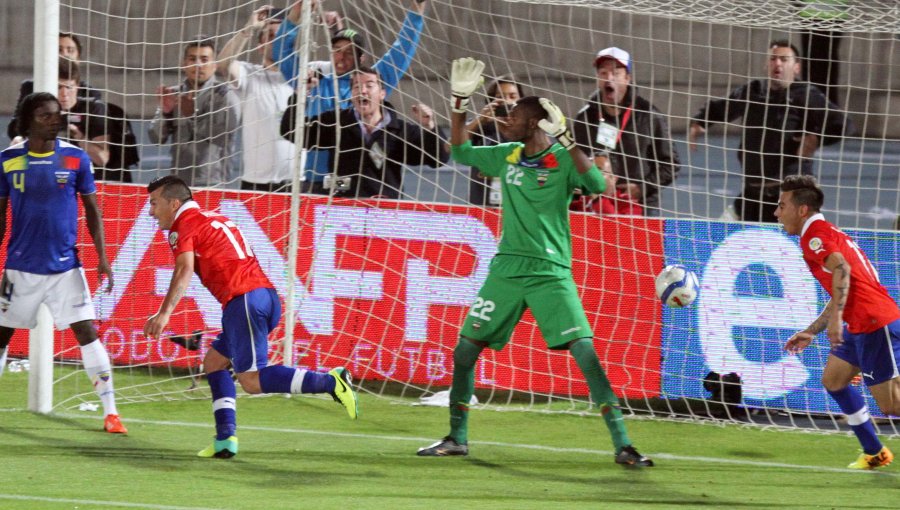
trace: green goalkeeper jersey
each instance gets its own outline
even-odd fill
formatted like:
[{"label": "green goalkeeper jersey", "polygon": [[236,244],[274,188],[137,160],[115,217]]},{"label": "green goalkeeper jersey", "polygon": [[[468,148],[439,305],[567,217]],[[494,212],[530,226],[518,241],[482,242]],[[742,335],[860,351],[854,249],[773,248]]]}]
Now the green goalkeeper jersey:
[{"label": "green goalkeeper jersey", "polygon": [[566,267],[571,268],[571,233],[568,208],[575,188],[579,188],[587,194],[600,193],[605,190],[606,183],[602,174],[595,166],[583,175],[579,173],[573,160],[566,149],[556,143],[541,153],[531,156],[524,155],[524,144],[517,142],[506,143],[492,146],[475,147],[469,141],[451,148],[453,160],[462,164],[477,167],[483,174],[501,178],[502,202],[502,231],[498,254],[517,255],[547,260]]}]

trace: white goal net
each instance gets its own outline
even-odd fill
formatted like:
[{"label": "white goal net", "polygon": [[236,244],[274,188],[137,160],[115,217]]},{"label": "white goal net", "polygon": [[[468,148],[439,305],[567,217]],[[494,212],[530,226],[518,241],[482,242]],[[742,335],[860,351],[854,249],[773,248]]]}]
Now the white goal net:
[{"label": "white goal net", "polygon": [[[415,48],[409,66],[385,65],[400,80],[388,97],[392,115],[415,121],[414,104],[433,106],[440,142],[447,142],[450,61],[469,55],[485,61],[487,85],[473,97],[472,119],[489,100],[488,82],[499,77],[522,86],[523,94],[550,97],[572,120],[602,87],[594,65],[598,50],[615,46],[629,54],[631,92],[654,106],[663,129],[631,134],[637,147],[650,147],[614,171],[627,186],[620,191],[639,204],[640,216],[572,212],[574,270],[602,364],[626,407],[638,414],[703,418],[728,411],[712,399],[707,373],[740,375],[743,405],[757,423],[836,430],[838,409],[819,383],[829,346],[823,335],[799,357],[783,352],[784,341],[815,318],[829,298],[807,272],[797,242],[772,222],[733,222],[734,200],[747,186],[740,148],[745,127],[740,117],[713,124],[689,147],[691,124],[704,107],[754,80],[766,83],[771,40],[789,40],[804,54],[796,81],[814,80],[843,120],[840,133],[813,132],[820,147],[805,160],[826,192],[825,215],[858,240],[894,299],[900,298],[898,166],[900,162],[900,9],[895,1],[598,1],[427,0],[421,21],[412,0],[322,0],[290,51],[291,66],[311,61],[322,77],[332,73],[330,11],[338,12],[343,27],[358,31],[371,64],[403,46]],[[115,378],[119,402],[209,397],[199,367],[204,351],[220,329],[221,305],[195,280],[173,318],[168,333],[199,342],[199,350],[142,336],[143,325],[165,296],[173,266],[170,250],[148,211],[146,182],[173,171],[193,177],[202,208],[218,209],[240,226],[282,298],[297,312],[271,336],[271,359],[317,370],[347,365],[366,392],[386,398],[415,398],[450,387],[453,351],[461,326],[498,244],[500,212],[489,181],[467,166],[406,161],[396,200],[310,194],[291,195],[294,145],[285,150],[276,136],[290,89],[239,86],[280,79],[285,59],[266,70],[259,31],[246,28],[252,12],[264,3],[246,0],[184,1],[62,0],[59,31],[80,39],[80,78],[106,103],[121,107],[136,136],[120,137],[122,123],[110,113],[99,124],[123,145],[137,147],[140,160],[130,168],[133,184],[104,181],[99,196],[117,286],[111,295],[95,290],[99,332],[116,365]],[[589,397],[586,384],[568,353],[547,350],[533,317],[527,312],[506,350],[484,354],[476,369],[476,391],[483,403],[552,411],[584,410]],[[226,84],[201,103],[160,102],[159,90],[191,81],[184,52],[201,33],[211,38],[218,58],[226,47],[237,64],[220,66],[216,79]],[[95,400],[71,333],[56,332],[54,409],[68,409]],[[699,274],[701,294],[692,308],[665,309],[654,296],[653,277],[667,264],[682,264]],[[96,280],[96,258],[82,220],[81,252],[92,287]],[[26,335],[16,334],[9,355],[20,358],[28,349]],[[418,42],[397,35],[419,21],[422,27]],[[183,111],[190,128],[173,128]],[[881,432],[897,434],[896,425],[886,420]],[[860,383],[874,415],[878,408]],[[278,12],[287,0],[273,0]]]}]

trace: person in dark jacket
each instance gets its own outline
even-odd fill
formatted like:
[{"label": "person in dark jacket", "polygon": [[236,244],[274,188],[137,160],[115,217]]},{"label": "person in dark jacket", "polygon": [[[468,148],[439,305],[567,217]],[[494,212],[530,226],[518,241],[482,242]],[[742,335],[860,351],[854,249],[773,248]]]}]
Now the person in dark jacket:
[{"label": "person in dark jacket", "polygon": [[618,177],[617,188],[642,205],[647,216],[659,216],[659,188],[671,184],[679,171],[679,157],[673,145],[665,117],[650,102],[639,95],[632,83],[632,60],[628,52],[616,47],[611,47],[599,51],[594,61],[598,89],[576,116],[573,131],[576,142],[592,155],[604,155],[608,157],[614,174]]},{"label": "person in dark jacket", "polygon": [[[332,161],[338,177],[349,177],[349,187],[334,189],[336,197],[401,199],[403,165],[423,165],[436,167],[449,160],[449,154],[437,133],[433,111],[422,103],[412,107],[419,123],[413,123],[401,118],[390,103],[385,102],[386,90],[376,69],[362,66],[352,76],[352,108],[338,112],[330,111],[308,120],[306,127],[305,148],[332,151]],[[281,134],[289,140],[293,140],[296,94],[291,100],[281,120]]]},{"label": "person in dark jacket", "polygon": [[844,114],[815,86],[798,80],[801,75],[800,55],[796,47],[786,40],[776,40],[769,44],[767,67],[768,79],[757,79],[733,89],[727,98],[711,100],[693,118],[690,129],[689,138],[692,151],[696,149],[696,138],[705,133],[708,123],[743,120],[744,128],[738,156],[745,173],[742,193],[734,202],[735,213],[742,221],[765,222],[776,222],[775,212],[780,192],[780,184],[784,177],[795,174],[812,175],[812,157],[819,146],[834,143],[852,130],[852,126]]},{"label": "person in dark jacket", "polygon": [[[73,33],[59,32],[59,57],[77,63],[81,62],[82,58],[82,45],[80,39]],[[101,101],[102,97],[100,91],[93,88],[84,81],[79,81],[78,86],[78,100],[86,102],[95,101]],[[19,95],[16,103],[17,107],[25,97],[34,92],[34,81],[31,79],[27,79],[20,83]],[[11,118],[7,127],[7,134],[10,140],[14,140],[17,136],[22,136],[17,126],[17,120],[15,114]]]}]

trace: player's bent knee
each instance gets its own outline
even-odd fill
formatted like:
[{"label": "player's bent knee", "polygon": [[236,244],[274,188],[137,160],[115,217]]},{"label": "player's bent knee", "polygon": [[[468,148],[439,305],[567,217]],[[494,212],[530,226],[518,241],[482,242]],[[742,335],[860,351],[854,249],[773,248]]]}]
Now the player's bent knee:
[{"label": "player's bent knee", "polygon": [[210,348],[204,357],[203,366],[204,373],[208,374],[216,372],[220,370],[227,370],[230,366],[230,360],[213,348]]},{"label": "player's bent knee", "polygon": [[259,381],[259,373],[254,371],[255,372],[246,372],[238,374],[237,378],[239,383],[245,392],[249,394],[259,394],[263,392]]},{"label": "player's bent knee", "polygon": [[827,391],[834,392],[840,391],[849,385],[852,379],[841,377],[836,377],[832,374],[830,375],[826,372],[821,379],[821,382],[823,386]]},{"label": "player's bent knee", "polygon": [[92,321],[87,320],[76,322],[71,324],[70,327],[79,345],[84,346],[89,344],[98,338],[96,330],[93,326]]}]

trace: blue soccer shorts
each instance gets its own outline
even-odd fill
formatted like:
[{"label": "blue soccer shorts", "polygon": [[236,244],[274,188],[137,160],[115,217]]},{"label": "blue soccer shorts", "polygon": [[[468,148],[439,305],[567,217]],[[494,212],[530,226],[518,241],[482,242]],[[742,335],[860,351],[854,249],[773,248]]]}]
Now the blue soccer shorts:
[{"label": "blue soccer shorts", "polygon": [[222,322],[222,332],[211,344],[214,349],[231,360],[234,371],[238,373],[260,370],[268,365],[268,335],[279,323],[281,316],[281,305],[276,290],[268,288],[259,288],[234,298],[228,302],[223,311]]},{"label": "blue soccer shorts", "polygon": [[873,332],[856,334],[849,333],[845,328],[843,338],[843,343],[831,351],[833,355],[851,364],[860,368],[866,386],[873,386],[890,380],[900,375],[900,368],[897,363],[900,358],[900,320],[896,320]]}]

